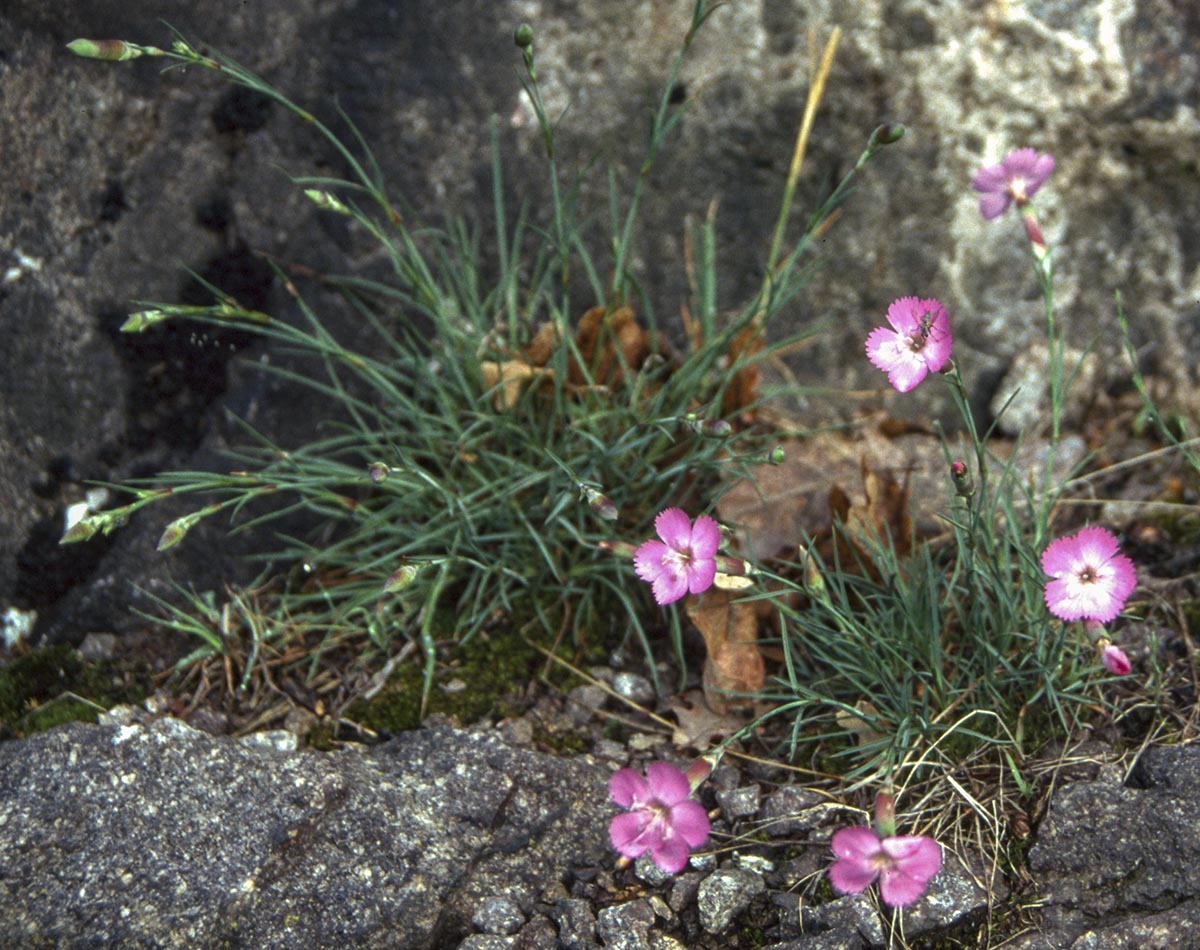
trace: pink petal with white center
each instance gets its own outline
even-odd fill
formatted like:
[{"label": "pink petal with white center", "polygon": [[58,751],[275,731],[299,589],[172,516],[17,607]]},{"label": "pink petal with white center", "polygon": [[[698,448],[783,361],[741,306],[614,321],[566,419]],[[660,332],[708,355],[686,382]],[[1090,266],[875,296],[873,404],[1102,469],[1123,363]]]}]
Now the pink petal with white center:
[{"label": "pink petal with white center", "polygon": [[719,526],[714,519],[706,515],[700,515],[696,519],[691,531],[691,549],[695,558],[712,558],[716,553],[719,547],[721,538]]},{"label": "pink petal with white center", "polygon": [[652,847],[652,857],[659,868],[664,872],[674,874],[681,870],[686,866],[689,856],[689,851],[687,845],[679,836],[668,832],[657,841]]},{"label": "pink petal with white center", "polygon": [[692,530],[691,520],[685,512],[678,508],[664,509],[656,518],[655,523],[656,532],[665,544],[676,551],[685,550],[691,542]]},{"label": "pink petal with white center", "polygon": [[634,556],[635,572],[642,580],[653,583],[664,570],[663,559],[670,549],[663,542],[651,540],[643,543],[636,551]]},{"label": "pink petal with white center", "polygon": [[711,587],[715,579],[716,571],[716,562],[711,558],[694,561],[692,567],[688,572],[688,591],[693,594],[699,594]]},{"label": "pink petal with white center", "polygon": [[651,797],[651,790],[645,779],[635,770],[628,768],[623,768],[614,773],[610,778],[609,784],[611,799],[617,804],[626,808],[649,801]]},{"label": "pink petal with white center", "polygon": [[651,822],[651,815],[643,809],[619,814],[612,819],[609,827],[610,841],[615,850],[625,857],[636,859],[652,846],[655,839],[646,833]]},{"label": "pink petal with white center", "polygon": [[707,813],[701,804],[690,799],[672,806],[670,820],[673,828],[692,849],[702,847],[707,841],[711,830],[711,826]]},{"label": "pink petal with white center", "polygon": [[667,806],[672,806],[687,799],[691,791],[689,783],[684,773],[674,765],[664,762],[653,762],[646,769],[647,783],[651,796],[658,802]]},{"label": "pink petal with white center", "polygon": [[677,572],[672,568],[664,566],[663,570],[652,582],[652,592],[656,601],[661,607],[679,600],[688,593],[688,574]]}]

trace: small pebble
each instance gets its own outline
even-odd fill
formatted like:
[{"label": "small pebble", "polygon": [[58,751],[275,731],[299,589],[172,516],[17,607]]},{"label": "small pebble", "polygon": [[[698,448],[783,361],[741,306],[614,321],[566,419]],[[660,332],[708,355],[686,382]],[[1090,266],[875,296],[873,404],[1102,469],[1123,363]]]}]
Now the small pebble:
[{"label": "small pebble", "polygon": [[736,916],[747,908],[756,896],[764,892],[766,885],[761,876],[748,871],[737,869],[718,870],[707,877],[699,886],[697,897],[701,925],[707,933],[716,934],[726,930]]},{"label": "small pebble", "polygon": [[652,685],[648,679],[632,672],[622,671],[616,674],[613,680],[613,688],[616,693],[629,700],[647,707],[655,702],[655,693]]},{"label": "small pebble", "polygon": [[471,921],[474,926],[485,933],[507,935],[516,933],[525,924],[525,916],[518,905],[510,899],[502,897],[488,897],[481,900],[473,912]]},{"label": "small pebble", "polygon": [[715,796],[725,818],[730,821],[755,815],[759,810],[761,803],[761,786],[754,784],[726,791],[718,791]]},{"label": "small pebble", "polygon": [[589,901],[571,898],[557,901],[552,912],[552,916],[558,926],[558,944],[566,950],[588,950],[596,944],[596,920]]}]

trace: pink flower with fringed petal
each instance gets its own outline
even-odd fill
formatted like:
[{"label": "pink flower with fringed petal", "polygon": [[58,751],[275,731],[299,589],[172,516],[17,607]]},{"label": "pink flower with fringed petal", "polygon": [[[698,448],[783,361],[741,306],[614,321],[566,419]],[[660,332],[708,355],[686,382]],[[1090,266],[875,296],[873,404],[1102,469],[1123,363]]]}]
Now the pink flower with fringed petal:
[{"label": "pink flower with fringed petal", "polygon": [[700,515],[693,523],[682,509],[670,508],[660,513],[655,520],[655,527],[660,539],[647,541],[636,550],[634,557],[635,571],[640,578],[652,584],[655,600],[661,605],[672,603],[689,593],[699,594],[711,587],[716,574],[715,556],[720,543],[720,528],[711,517]]},{"label": "pink flower with fringed petal", "polygon": [[1000,164],[981,168],[972,181],[973,190],[981,193],[980,212],[987,221],[1000,216],[1015,200],[1018,207],[1024,206],[1050,175],[1056,165],[1053,155],[1040,155],[1032,148],[1023,148],[1011,152]]},{"label": "pink flower with fringed petal", "polygon": [[648,850],[658,867],[668,873],[676,873],[686,865],[691,850],[701,847],[707,842],[710,830],[708,815],[699,803],[689,798],[691,788],[688,779],[680,769],[668,763],[657,762],[648,765],[645,778],[628,767],[615,772],[610,780],[610,793],[614,802],[630,810],[613,818],[610,824],[610,839],[613,847],[625,857],[637,859]]},{"label": "pink flower with fringed petal", "polygon": [[949,360],[953,342],[947,310],[938,300],[904,297],[894,301],[888,308],[887,319],[892,329],[884,327],[873,329],[866,341],[866,353],[872,364],[887,373],[889,382],[898,392],[905,393],[914,388],[931,372],[939,372]]},{"label": "pink flower with fringed petal", "polygon": [[871,828],[861,826],[841,829],[832,836],[831,847],[837,859],[828,871],[831,884],[838,893],[855,894],[867,889],[878,877],[880,881],[880,897],[886,905],[903,908],[913,903],[923,895],[928,883],[940,870],[942,858],[940,848],[935,840],[927,836],[899,836],[882,838]]},{"label": "pink flower with fringed petal", "polygon": [[1041,567],[1053,579],[1046,584],[1044,598],[1049,612],[1064,620],[1090,620],[1106,624],[1118,615],[1137,584],[1134,564],[1129,558],[1118,553],[1119,547],[1116,537],[1103,527],[1087,527],[1071,536],[1057,539],[1048,546],[1042,556]]}]

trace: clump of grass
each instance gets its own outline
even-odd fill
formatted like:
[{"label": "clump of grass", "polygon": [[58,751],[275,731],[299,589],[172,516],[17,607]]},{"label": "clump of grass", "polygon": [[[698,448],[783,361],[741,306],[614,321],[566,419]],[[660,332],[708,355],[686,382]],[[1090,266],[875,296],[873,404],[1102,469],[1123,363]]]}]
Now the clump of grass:
[{"label": "clump of grass", "polygon": [[[406,218],[363,139],[348,121],[350,144],[242,65],[177,37],[169,50],[116,41],[71,43],[77,54],[116,60],[145,55],[210,69],[281,104],[336,147],[348,177],[297,177],[294,183],[326,212],[343,216],[380,243],[392,270],[388,281],[351,276],[326,278],[374,335],[374,346],[352,351],[337,340],[288,274],[277,271],[296,306],[285,318],[248,310],[215,288],[211,307],[148,304],[125,322],[124,332],[148,332],[163,321],[185,319],[252,330],[294,355],[293,363],[269,370],[327,397],[336,414],[310,443],[285,449],[245,426],[249,446],[233,452],[227,472],[174,472],[124,486],[134,499],[78,523],[63,540],[77,541],[111,529],[166,496],[196,495],[203,506],[166,526],[159,548],[180,543],[197,520],[228,512],[244,531],[300,511],[321,526],[317,537],[289,537],[269,555],[276,564],[304,564],[305,582],[284,589],[280,614],[332,632],[357,625],[381,651],[394,649],[397,638],[414,642],[425,658],[424,693],[433,681],[438,612],[453,612],[452,636],[465,642],[496,621],[575,643],[633,635],[650,652],[645,593],[632,580],[631,566],[602,549],[615,518],[632,533],[646,532],[656,512],[668,504],[710,509],[731,479],[767,458],[770,434],[738,423],[760,404],[756,366],[800,337],[766,343],[762,332],[802,286],[811,268],[810,245],[846,193],[848,181],[878,149],[903,131],[875,135],[857,165],[793,243],[785,239],[799,161],[789,176],[762,289],[729,319],[719,319],[713,219],[691,236],[699,266],[682,350],[669,346],[629,269],[648,172],[679,116],[669,97],[685,55],[717,4],[698,0],[651,124],[643,164],[624,203],[611,177],[612,239],[608,257],[589,249],[575,203],[580,181],[566,179],[559,166],[555,127],[543,104],[531,28],[517,30],[524,84],[543,134],[552,205],[544,222],[522,207],[514,217],[505,206],[502,164],[493,134],[493,212],[490,232],[454,220],[440,228]],[[167,624],[201,640],[195,659],[229,650],[213,622],[215,606],[197,600]],[[480,246],[487,241],[494,252],[495,276],[486,277]],[[814,99],[801,137],[807,139]]]}]

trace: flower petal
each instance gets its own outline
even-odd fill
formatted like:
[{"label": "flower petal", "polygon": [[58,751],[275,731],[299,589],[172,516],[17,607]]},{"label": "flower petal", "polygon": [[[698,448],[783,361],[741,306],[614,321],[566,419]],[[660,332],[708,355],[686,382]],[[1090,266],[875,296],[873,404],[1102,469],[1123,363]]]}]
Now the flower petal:
[{"label": "flower petal", "polygon": [[913,295],[896,299],[889,306],[887,313],[887,319],[889,323],[900,335],[906,336],[920,329],[919,321],[921,300]]},{"label": "flower petal", "polygon": [[693,594],[699,594],[709,589],[715,580],[716,570],[716,563],[713,558],[694,560],[688,572],[688,591]]},{"label": "flower petal", "polygon": [[674,765],[666,762],[653,762],[646,768],[647,783],[650,794],[654,800],[669,807],[687,799],[691,791],[689,783],[684,772]]},{"label": "flower petal", "polygon": [[1113,557],[1118,553],[1119,545],[1117,538],[1108,530],[1099,526],[1092,526],[1081,529],[1070,540],[1074,541],[1077,557],[1086,564],[1097,565]]},{"label": "flower petal", "polygon": [[691,849],[702,847],[707,841],[712,828],[706,811],[700,803],[690,799],[681,802],[671,808],[670,813],[671,826]]},{"label": "flower petal", "polygon": [[652,846],[652,857],[660,869],[667,873],[676,873],[686,866],[689,856],[689,850],[682,838],[677,835],[668,833],[657,840]]},{"label": "flower petal", "polygon": [[678,573],[665,568],[654,580],[652,584],[652,591],[656,601],[660,605],[664,606],[680,599],[688,593],[688,579],[686,574]]},{"label": "flower petal", "polygon": [[663,558],[669,551],[667,545],[660,541],[650,540],[639,546],[634,555],[635,572],[639,578],[648,582],[654,582],[663,571]]},{"label": "flower petal", "polygon": [[873,863],[862,859],[842,858],[835,861],[828,870],[828,876],[833,889],[841,894],[857,894],[866,889],[878,877],[878,872]]},{"label": "flower petal", "polygon": [[903,870],[897,867],[883,868],[880,878],[880,897],[885,904],[892,907],[905,907],[910,905],[920,898],[924,893],[924,885],[915,880]]},{"label": "flower petal", "polygon": [[923,835],[897,836],[884,839],[881,844],[882,850],[892,858],[896,864],[902,867],[906,873],[922,884],[932,878],[940,869],[942,861],[941,848],[934,839]]},{"label": "flower petal", "polygon": [[716,553],[719,547],[721,538],[719,526],[714,519],[706,515],[700,515],[696,519],[691,531],[690,547],[695,558],[712,558]]},{"label": "flower petal", "polygon": [[631,768],[623,768],[614,773],[610,778],[609,785],[611,799],[617,804],[626,808],[649,801],[652,796],[650,787],[641,774]]},{"label": "flower petal", "polygon": [[659,513],[655,521],[655,529],[661,539],[669,547],[677,551],[685,549],[691,541],[692,527],[691,520],[685,512],[678,508],[669,508]]},{"label": "flower petal", "polygon": [[610,841],[615,850],[626,857],[635,859],[639,857],[655,843],[650,836],[645,834],[650,823],[648,812],[643,811],[633,811],[617,815],[611,820],[609,828]]},{"label": "flower petal", "polygon": [[830,843],[831,848],[836,857],[841,858],[861,859],[865,858],[872,859],[882,851],[879,837],[871,828],[863,826],[855,826],[838,830],[833,836]]}]

